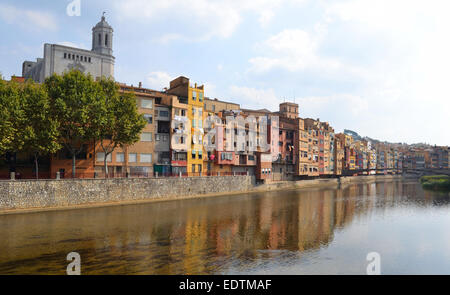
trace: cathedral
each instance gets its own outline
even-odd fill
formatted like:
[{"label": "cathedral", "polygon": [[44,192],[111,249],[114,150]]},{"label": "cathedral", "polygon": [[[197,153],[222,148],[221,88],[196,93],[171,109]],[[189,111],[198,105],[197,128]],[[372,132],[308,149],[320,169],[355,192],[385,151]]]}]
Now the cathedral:
[{"label": "cathedral", "polygon": [[88,50],[61,45],[55,44],[44,44],[44,53],[43,58],[39,58],[35,61],[24,61],[22,67],[22,76],[27,79],[31,79],[39,83],[43,83],[45,79],[54,73],[61,74],[68,70],[75,69],[79,70],[84,73],[90,73],[95,80],[101,77],[114,77],[114,64],[115,60],[112,49],[113,39],[113,28],[106,22],[104,14],[100,22],[95,25],[92,30],[92,50]]}]

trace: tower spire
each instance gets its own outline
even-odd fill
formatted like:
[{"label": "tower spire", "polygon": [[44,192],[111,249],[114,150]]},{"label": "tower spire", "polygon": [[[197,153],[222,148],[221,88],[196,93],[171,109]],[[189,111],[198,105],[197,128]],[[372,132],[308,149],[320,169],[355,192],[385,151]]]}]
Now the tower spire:
[{"label": "tower spire", "polygon": [[105,17],[106,11],[103,11],[100,22],[96,24],[96,25],[92,30],[92,50],[98,53],[107,55],[112,56],[113,29],[106,21]]}]

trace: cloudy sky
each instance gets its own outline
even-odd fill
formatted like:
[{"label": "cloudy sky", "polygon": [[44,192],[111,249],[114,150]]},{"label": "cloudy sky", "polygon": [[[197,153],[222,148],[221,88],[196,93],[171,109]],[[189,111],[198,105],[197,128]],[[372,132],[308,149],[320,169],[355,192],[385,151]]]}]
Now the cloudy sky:
[{"label": "cloudy sky", "polygon": [[91,29],[100,18],[102,12],[106,11],[107,20],[114,28],[114,54],[116,58],[115,77],[118,81],[136,85],[141,81],[147,87],[159,90],[167,86],[171,79],[183,74],[195,82],[205,84],[206,96],[237,102],[246,108],[268,108],[275,111],[282,101],[294,101],[300,105],[300,115],[330,122],[336,130],[351,129],[363,135],[394,142],[424,142],[441,145],[450,145],[450,84],[449,80],[450,58],[450,0],[381,0],[124,0],[92,1],[81,0],[81,16],[67,16],[66,7],[73,0],[23,1],[1,0],[0,5],[0,72],[7,78],[14,74],[20,75],[23,59],[32,60],[43,55],[43,43],[57,43],[91,49]]}]

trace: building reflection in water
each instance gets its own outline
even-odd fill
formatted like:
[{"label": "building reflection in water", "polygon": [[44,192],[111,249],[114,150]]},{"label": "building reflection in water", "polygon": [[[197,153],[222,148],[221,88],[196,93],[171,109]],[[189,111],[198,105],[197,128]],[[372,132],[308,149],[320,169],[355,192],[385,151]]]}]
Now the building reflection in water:
[{"label": "building reflection in water", "polygon": [[331,243],[336,232],[342,230],[357,220],[363,220],[372,214],[383,212],[391,208],[413,203],[418,206],[437,206],[448,203],[448,197],[422,191],[416,182],[403,182],[399,181],[352,185],[339,189],[286,191],[157,203],[150,204],[16,215],[0,216],[0,273],[64,273],[67,265],[65,258],[68,252],[77,251],[82,255],[82,274],[193,274],[220,273],[230,269],[246,269],[257,263],[280,258],[299,257],[306,253],[325,247]]}]

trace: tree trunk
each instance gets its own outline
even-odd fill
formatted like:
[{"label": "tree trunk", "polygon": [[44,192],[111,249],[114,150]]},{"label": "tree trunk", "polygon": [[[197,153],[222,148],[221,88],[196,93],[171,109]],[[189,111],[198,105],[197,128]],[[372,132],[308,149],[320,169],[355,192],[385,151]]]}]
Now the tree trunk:
[{"label": "tree trunk", "polygon": [[39,171],[38,158],[38,154],[36,154],[34,155],[35,165],[36,179],[39,179]]},{"label": "tree trunk", "polygon": [[105,154],[104,159],[104,166],[105,174],[105,178],[108,178],[109,174],[108,176],[108,169],[107,158],[108,154],[107,153],[103,153]]},{"label": "tree trunk", "polygon": [[77,154],[73,153],[72,158],[72,178],[75,178],[76,176],[76,155]]}]

